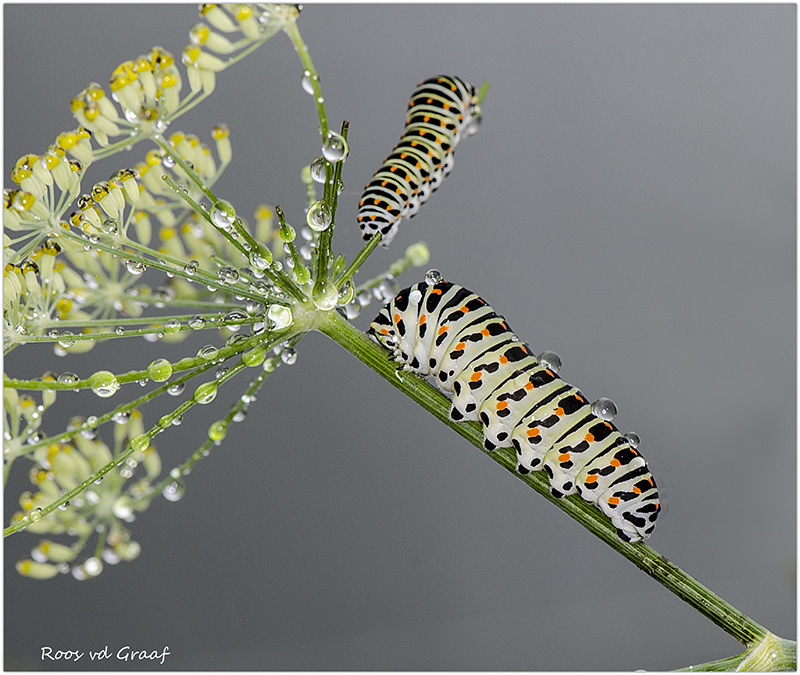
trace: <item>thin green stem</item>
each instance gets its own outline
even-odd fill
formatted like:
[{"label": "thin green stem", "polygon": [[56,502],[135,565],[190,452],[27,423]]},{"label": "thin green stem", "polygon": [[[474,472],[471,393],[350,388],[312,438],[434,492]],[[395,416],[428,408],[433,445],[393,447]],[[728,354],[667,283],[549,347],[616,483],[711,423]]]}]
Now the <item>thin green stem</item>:
[{"label": "thin green stem", "polygon": [[519,479],[527,484],[631,562],[746,646],[759,642],[768,634],[767,630],[701,584],[652,548],[643,543],[630,544],[619,539],[607,518],[598,510],[576,496],[558,499],[550,494],[547,478],[540,471],[524,475],[517,473],[514,453],[507,448],[489,452],[483,449],[483,433],[480,425],[474,422],[458,423],[449,419],[450,401],[437,390],[415,374],[399,370],[397,364],[390,359],[387,351],[379,347],[366,335],[355,328],[335,312],[330,312],[318,329],[458,433]]},{"label": "thin green stem", "polygon": [[337,288],[340,288],[351,279],[358,270],[361,265],[376,247],[382,238],[382,233],[376,232],[359,252],[339,277],[336,282]]}]

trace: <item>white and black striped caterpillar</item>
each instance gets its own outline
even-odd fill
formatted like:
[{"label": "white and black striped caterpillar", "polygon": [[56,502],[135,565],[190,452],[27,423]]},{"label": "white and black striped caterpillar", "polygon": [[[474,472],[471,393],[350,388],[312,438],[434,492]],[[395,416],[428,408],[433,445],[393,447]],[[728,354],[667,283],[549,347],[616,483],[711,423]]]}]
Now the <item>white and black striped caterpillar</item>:
[{"label": "white and black striped caterpillar", "polygon": [[408,106],[404,131],[399,141],[365,188],[360,201],[357,219],[365,240],[377,232],[383,233],[382,245],[387,246],[395,236],[398,224],[403,217],[412,217],[452,170],[454,150],[462,137],[476,133],[481,115],[475,88],[457,77],[440,75],[421,82],[413,92]]},{"label": "white and black striped caterpillar", "polygon": [[548,353],[535,357],[527,345],[519,340],[502,317],[477,295],[453,283],[446,282],[433,270],[424,281],[403,290],[381,310],[368,331],[407,370],[434,377],[439,390],[452,397],[451,419],[458,421],[481,420],[486,450],[512,445],[516,449],[518,470],[522,473],[543,469],[549,477],[552,494],[558,497],[576,493],[608,515],[622,540],[634,543],[650,536],[661,508],[654,478],[635,447],[639,440],[633,435],[622,436],[603,409],[612,402],[601,398],[592,405],[579,390],[557,376],[558,356]]}]

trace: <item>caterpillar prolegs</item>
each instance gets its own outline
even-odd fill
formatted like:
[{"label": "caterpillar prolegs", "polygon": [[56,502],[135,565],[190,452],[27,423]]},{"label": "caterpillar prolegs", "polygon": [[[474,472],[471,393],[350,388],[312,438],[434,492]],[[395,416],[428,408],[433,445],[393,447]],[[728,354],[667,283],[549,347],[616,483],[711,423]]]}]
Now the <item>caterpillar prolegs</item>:
[{"label": "caterpillar prolegs", "polygon": [[453,168],[454,150],[463,136],[471,135],[477,130],[481,112],[477,102],[477,92],[474,87],[457,77],[440,75],[419,83],[413,93],[408,106],[404,130],[399,141],[365,188],[360,201],[357,219],[365,240],[378,231],[383,234],[382,245],[387,246],[395,236],[401,218],[414,216]]},{"label": "caterpillar prolegs", "polygon": [[441,391],[452,398],[451,419],[458,421],[474,420],[482,423],[486,450],[513,445],[517,454],[517,469],[522,473],[544,469],[549,479],[552,494],[558,497],[577,493],[609,517],[622,541],[637,542],[651,535],[661,508],[655,480],[635,446],[639,440],[633,435],[622,435],[606,415],[607,398],[590,403],[583,394],[557,376],[557,356],[546,353],[536,357],[503,320],[482,298],[460,286],[442,280],[438,273],[430,272],[425,280],[399,292],[379,313],[368,331],[406,369],[433,378]]}]

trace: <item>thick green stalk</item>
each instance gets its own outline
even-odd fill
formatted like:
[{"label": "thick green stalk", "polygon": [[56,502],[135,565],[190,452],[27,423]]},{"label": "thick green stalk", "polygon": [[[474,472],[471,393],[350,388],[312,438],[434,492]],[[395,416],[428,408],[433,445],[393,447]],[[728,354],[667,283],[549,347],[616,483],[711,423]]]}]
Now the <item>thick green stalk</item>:
[{"label": "thick green stalk", "polygon": [[401,371],[385,350],[376,345],[368,336],[356,329],[339,315],[331,311],[318,329],[337,343],[486,454],[532,488],[634,564],[746,646],[750,647],[764,640],[769,634],[766,629],[745,615],[644,543],[629,544],[620,540],[608,520],[597,509],[575,496],[559,499],[550,494],[548,481],[540,471],[525,475],[517,474],[515,458],[509,448],[488,452],[484,450],[482,430],[478,423],[458,423],[449,419],[450,401],[433,387],[413,373]]}]

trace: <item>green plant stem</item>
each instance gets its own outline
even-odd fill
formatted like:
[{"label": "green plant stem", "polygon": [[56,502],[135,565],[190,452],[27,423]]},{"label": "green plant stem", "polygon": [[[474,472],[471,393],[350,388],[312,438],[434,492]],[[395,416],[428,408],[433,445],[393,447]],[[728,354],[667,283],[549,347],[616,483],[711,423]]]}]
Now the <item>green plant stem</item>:
[{"label": "green plant stem", "polygon": [[437,390],[415,374],[398,370],[398,365],[389,358],[388,352],[377,345],[366,335],[356,329],[336,313],[330,312],[319,326],[319,330],[458,433],[518,478],[527,484],[635,565],[747,647],[763,640],[769,634],[766,629],[745,615],[644,543],[629,544],[620,540],[606,517],[598,510],[576,496],[558,499],[550,494],[548,481],[540,471],[524,475],[517,473],[514,453],[507,448],[490,452],[484,451],[482,430],[478,422],[458,423],[449,419],[450,401]]}]

